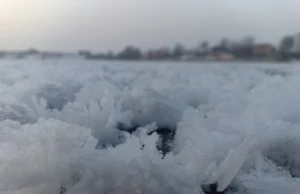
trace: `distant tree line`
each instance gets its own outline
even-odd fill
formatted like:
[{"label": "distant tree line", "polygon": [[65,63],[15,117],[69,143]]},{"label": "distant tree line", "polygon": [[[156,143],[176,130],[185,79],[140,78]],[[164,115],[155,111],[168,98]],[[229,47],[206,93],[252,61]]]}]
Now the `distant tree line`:
[{"label": "distant tree line", "polygon": [[267,59],[287,61],[293,58],[300,59],[300,33],[296,35],[285,35],[279,43],[279,46],[272,45],[271,43],[258,43],[253,36],[246,36],[240,40],[230,40],[227,38],[222,38],[218,44],[212,45],[207,41],[200,42],[199,45],[194,48],[187,49],[183,44],[179,43],[175,44],[173,48],[164,47],[143,51],[139,48],[131,45],[125,47],[124,49],[117,53],[109,52],[95,54],[89,51],[84,52],[80,52],[80,55],[88,59],[109,59],[132,60],[178,60],[186,58],[193,59],[207,59],[208,57],[221,58],[225,56],[239,60],[256,60]]},{"label": "distant tree line", "polygon": [[[219,43],[212,45],[207,41],[203,41],[193,48],[188,48],[180,43],[176,43],[173,48],[167,47],[162,47],[143,51],[142,49],[132,45],[125,46],[121,51],[117,52],[110,51],[102,53],[95,53],[89,50],[82,50],[78,52],[78,55],[90,60],[136,60],[206,60],[210,59],[225,60],[266,60],[287,61],[291,59],[300,59],[300,33],[295,35],[284,35],[277,46],[270,43],[262,42],[257,42],[253,36],[246,36],[239,40],[231,40],[225,37],[220,39]],[[23,51],[0,51],[0,58],[9,55],[16,55],[17,58],[21,59],[30,56],[40,55],[42,58],[63,57],[66,53],[40,51],[33,48]]]}]

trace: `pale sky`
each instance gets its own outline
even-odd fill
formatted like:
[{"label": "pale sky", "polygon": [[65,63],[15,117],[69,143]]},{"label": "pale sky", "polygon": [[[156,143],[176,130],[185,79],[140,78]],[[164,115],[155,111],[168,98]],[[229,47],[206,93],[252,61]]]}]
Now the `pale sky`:
[{"label": "pale sky", "polygon": [[26,49],[32,47],[44,50],[77,51],[79,49],[90,49],[94,51],[118,50],[128,43],[144,48],[167,46],[172,46],[179,41],[188,47],[193,47],[203,40],[207,40],[213,43],[218,42],[222,36],[238,39],[245,35],[254,35],[258,41],[269,41],[275,43],[285,34],[294,34],[300,31],[300,0],[0,0],[0,49]]}]

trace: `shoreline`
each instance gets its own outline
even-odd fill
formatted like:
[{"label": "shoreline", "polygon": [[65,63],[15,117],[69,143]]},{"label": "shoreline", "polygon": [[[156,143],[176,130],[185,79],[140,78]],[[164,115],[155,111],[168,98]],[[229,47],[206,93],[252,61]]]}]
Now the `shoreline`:
[{"label": "shoreline", "polygon": [[187,60],[174,60],[170,59],[154,60],[132,59],[87,59],[79,56],[73,55],[73,56],[53,57],[45,57],[47,58],[37,57],[20,58],[14,57],[0,57],[0,61],[9,60],[14,60],[18,61],[25,60],[59,60],[74,59],[92,62],[97,62],[101,61],[110,62],[136,62],[136,63],[140,62],[159,63],[165,62],[172,63],[170,62],[177,63],[226,63],[224,64],[229,63],[233,64],[238,63],[255,63],[276,64],[291,64],[295,62],[300,62],[300,60],[290,60],[286,61],[272,60],[241,60],[243,59],[237,60]]}]

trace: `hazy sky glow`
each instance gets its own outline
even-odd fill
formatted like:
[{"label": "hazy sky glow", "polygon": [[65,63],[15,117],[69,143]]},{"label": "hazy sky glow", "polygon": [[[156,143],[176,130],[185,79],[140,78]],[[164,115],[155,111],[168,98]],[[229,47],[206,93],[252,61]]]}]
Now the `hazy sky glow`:
[{"label": "hazy sky glow", "polygon": [[118,50],[129,43],[145,48],[172,45],[176,42],[181,42],[189,47],[196,46],[200,40],[208,40],[216,43],[222,35],[231,38],[239,38],[245,35],[253,35],[260,41],[270,41],[276,43],[284,34],[300,32],[300,0],[39,0],[0,0],[0,49],[24,49],[32,47],[49,50],[75,51],[79,49],[91,49],[97,51],[104,51],[108,49]]}]

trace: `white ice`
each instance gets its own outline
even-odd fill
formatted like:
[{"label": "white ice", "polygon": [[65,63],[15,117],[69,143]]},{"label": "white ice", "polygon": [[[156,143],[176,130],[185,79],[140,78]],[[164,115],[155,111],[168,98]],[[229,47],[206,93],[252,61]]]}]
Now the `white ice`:
[{"label": "white ice", "polygon": [[[259,63],[214,63],[132,62],[86,61],[72,58],[60,60],[41,60],[35,59],[21,60],[5,59],[0,62],[0,194],[47,194],[60,193],[60,186],[66,189],[65,194],[132,193],[148,193],[197,194],[202,193],[200,185],[209,180],[221,180],[220,190],[231,184],[237,190],[227,192],[276,194],[283,193],[297,194],[300,190],[300,142],[300,63],[283,64]],[[162,159],[162,154],[155,148],[159,138],[155,133],[149,137],[146,133],[153,130],[158,126],[166,126],[177,129],[171,152]],[[131,135],[116,129],[118,122],[128,127],[139,124],[139,132]],[[109,146],[105,149],[94,149],[98,143]]]}]

